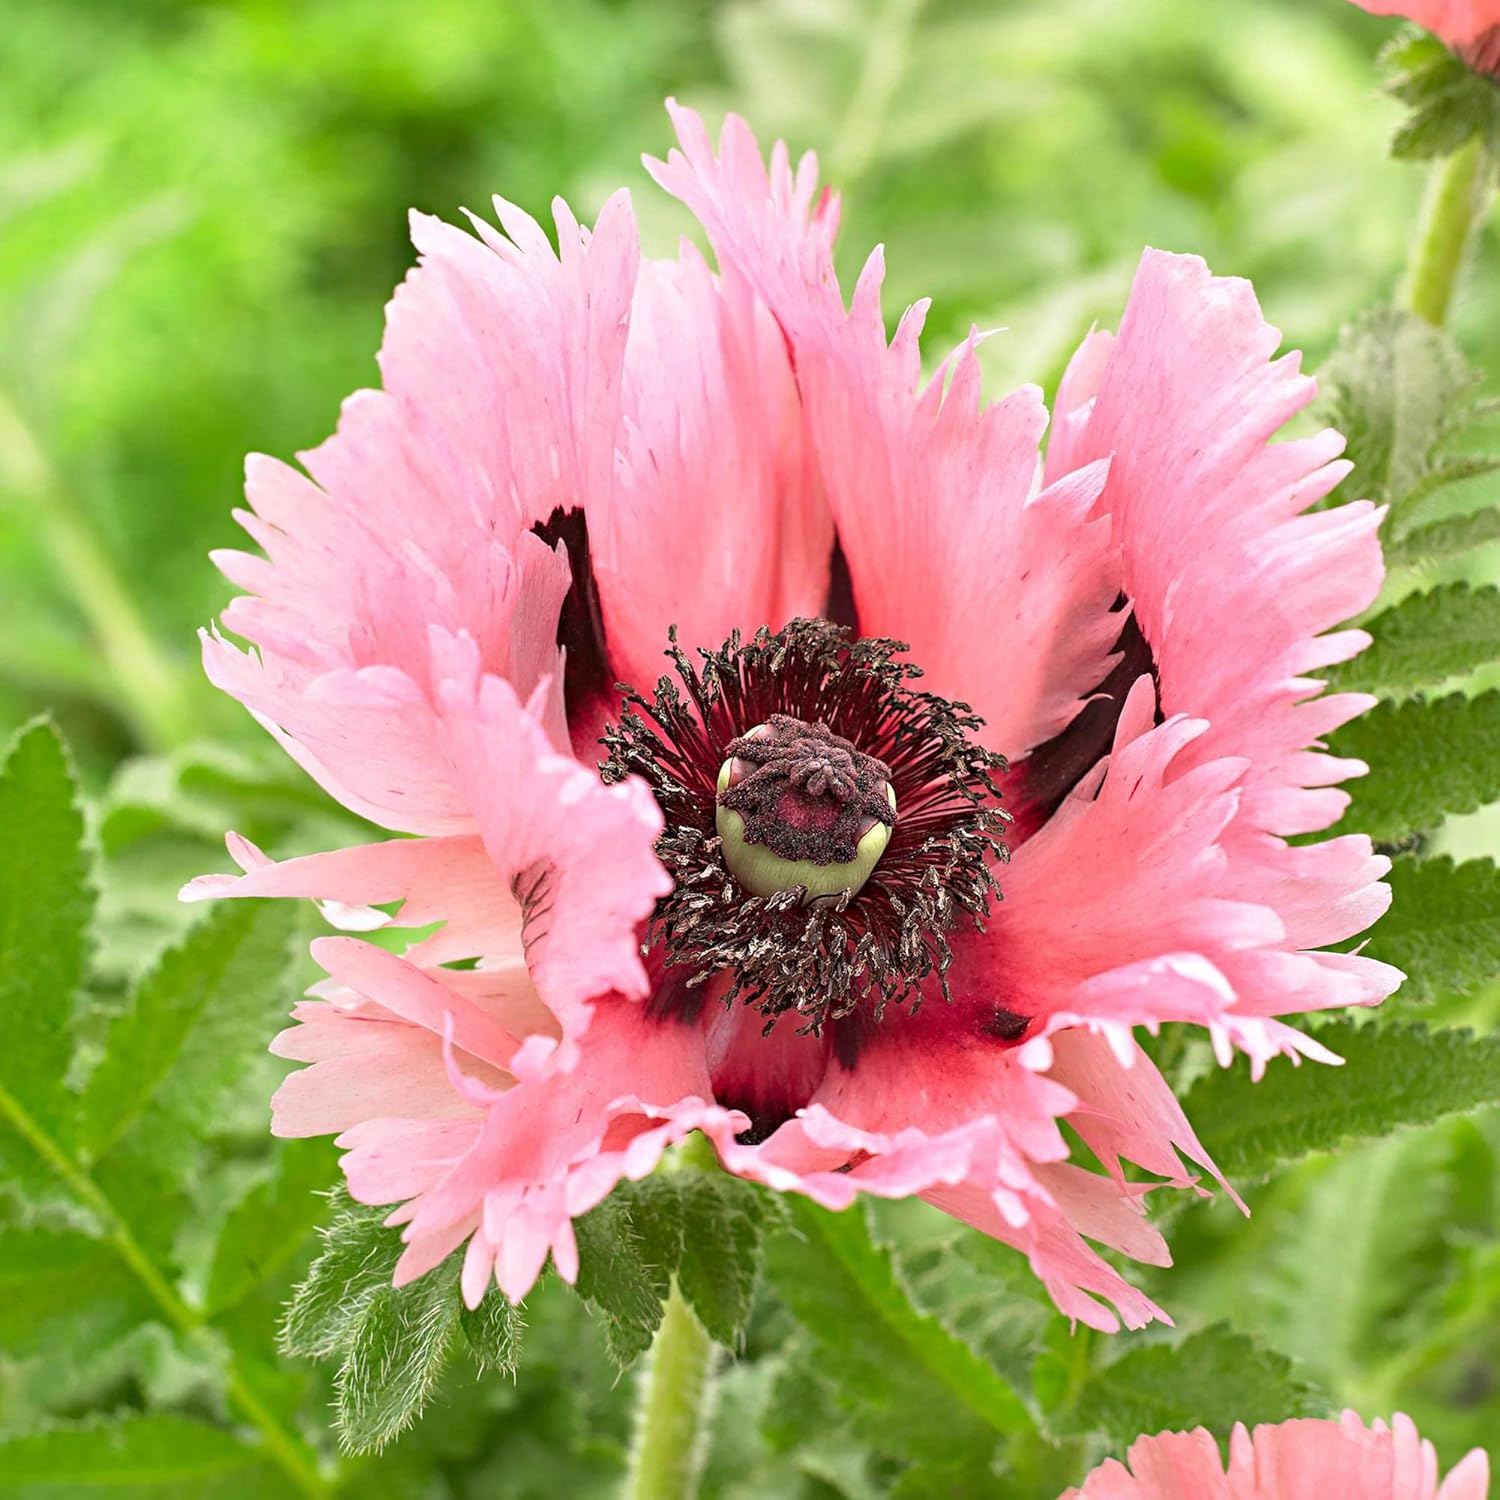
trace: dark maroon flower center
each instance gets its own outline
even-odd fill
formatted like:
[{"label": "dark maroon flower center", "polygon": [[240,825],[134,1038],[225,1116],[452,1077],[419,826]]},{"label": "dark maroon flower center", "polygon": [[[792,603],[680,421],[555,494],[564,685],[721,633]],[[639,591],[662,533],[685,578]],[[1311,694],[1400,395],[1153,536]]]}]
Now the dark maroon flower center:
[{"label": "dark maroon flower center", "polygon": [[[964,706],[914,689],[921,670],[899,658],[905,646],[878,638],[852,639],[849,631],[825,620],[797,620],[776,634],[763,629],[748,643],[736,636],[695,663],[674,642],[668,651],[677,675],[661,679],[652,698],[627,690],[623,715],[605,732],[605,780],[640,774],[651,784],[667,820],[658,848],[675,887],[656,907],[646,936],[674,1015],[696,1015],[710,980],[726,1003],[754,1003],[771,1025],[788,1010],[802,1016],[807,1032],[859,1010],[876,1021],[892,1001],[917,1007],[927,982],[946,995],[950,931],[961,921],[981,926],[998,889],[993,868],[1006,857],[996,777],[1005,763],[976,742],[980,721]],[[746,840],[763,844],[779,858],[836,866],[853,857],[862,837],[878,822],[891,830],[889,840],[868,878],[813,902],[798,884],[756,895],[730,867],[716,819],[721,804],[745,818]],[[726,762],[740,771],[720,785]]]}]

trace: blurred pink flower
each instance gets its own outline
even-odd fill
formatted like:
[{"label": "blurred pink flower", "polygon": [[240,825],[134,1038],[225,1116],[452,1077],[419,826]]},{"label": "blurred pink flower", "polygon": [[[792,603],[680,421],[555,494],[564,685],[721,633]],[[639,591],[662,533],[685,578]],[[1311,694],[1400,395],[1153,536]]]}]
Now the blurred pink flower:
[{"label": "blurred pink flower", "polygon": [[1129,1450],[1127,1467],[1111,1459],[1090,1473],[1081,1489],[1069,1491],[1061,1500],[1486,1500],[1490,1483],[1488,1461],[1482,1450],[1473,1450],[1439,1485],[1437,1456],[1430,1442],[1422,1441],[1410,1419],[1398,1413],[1390,1428],[1377,1419],[1368,1429],[1353,1411],[1345,1411],[1339,1420],[1295,1420],[1257,1427],[1252,1435],[1240,1424],[1233,1430],[1227,1474],[1212,1434],[1201,1428],[1191,1432],[1166,1432],[1138,1439]]},{"label": "blurred pink flower", "polygon": [[[380,389],[348,400],[335,435],[292,468],[253,457],[242,523],[266,555],[222,554],[219,566],[244,590],[223,618],[258,654],[206,635],[205,666],[340,802],[408,838],[277,863],[231,838],[241,877],[205,876],[187,894],[314,897],[345,928],[438,924],[401,957],[352,936],[314,945],[327,976],[274,1049],[304,1063],[274,1101],[278,1134],[338,1133],[351,1192],[405,1224],[404,1282],[466,1243],[464,1294],[525,1294],[550,1254],[566,1279],[577,1270],[572,1221],[690,1130],[707,1133],[727,1170],[839,1209],[860,1193],[920,1196],[1020,1249],[1066,1313],[1104,1329],[1163,1316],[1084,1241],[1160,1265],[1169,1257],[1122,1162],[1184,1187],[1212,1164],[1134,1031],[1180,1020],[1205,1027],[1219,1056],[1335,1058],[1276,1016],[1381,1000],[1401,976],[1361,955],[1317,951],[1363,930],[1387,905],[1386,862],[1361,836],[1288,844],[1337,820],[1348,799],[1334,784],[1364,768],[1315,747],[1372,699],[1320,695],[1316,672],[1363,649],[1362,631],[1323,632],[1369,605],[1380,585],[1379,512],[1366,501],[1310,511],[1347,473],[1337,433],[1268,443],[1314,393],[1242,281],[1215,279],[1198,259],[1145,254],[1118,335],[1091,333],[1066,372],[1045,464],[1037,451],[1048,417],[1037,388],[983,403],[975,332],[924,381],[917,342],[927,304],[908,309],[889,343],[880,306],[881,252],[868,259],[847,312],[832,265],[839,202],[778,144],[767,167],[745,123],[731,117],[716,155],[696,114],[673,107],[682,149],[647,168],[707,229],[719,274],[687,243],[674,261],[642,260],[627,195],[611,197],[591,232],[555,203],[559,248],[512,204],[471,234],[414,214],[420,263],[390,304]],[[877,831],[887,778],[897,807],[883,858],[846,909],[746,891],[720,855],[716,780],[731,741],[778,714],[799,722],[751,750],[785,785],[762,818],[761,843],[833,857],[834,784],[866,810],[845,832]],[[1064,1119],[1100,1159],[1104,1174],[1070,1162]],[[806,744],[820,720],[850,744]],[[616,681],[638,690],[621,718]]]},{"label": "blurred pink flower", "polygon": [[1500,0],[1354,0],[1361,8],[1378,15],[1403,17],[1432,32],[1479,70],[1493,72],[1500,66]]}]

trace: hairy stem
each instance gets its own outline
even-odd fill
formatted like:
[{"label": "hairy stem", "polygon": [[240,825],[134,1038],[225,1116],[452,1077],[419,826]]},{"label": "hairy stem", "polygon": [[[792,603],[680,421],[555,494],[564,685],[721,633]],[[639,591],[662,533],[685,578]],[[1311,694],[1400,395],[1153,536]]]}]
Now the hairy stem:
[{"label": "hairy stem", "polygon": [[1446,321],[1468,254],[1474,231],[1480,223],[1491,199],[1493,167],[1481,139],[1477,136],[1457,152],[1433,166],[1399,298],[1401,304],[1439,328]]},{"label": "hairy stem", "polygon": [[[695,1495],[707,1451],[706,1432],[712,1410],[717,1349],[674,1283],[642,1377],[624,1500],[690,1500]],[[695,1133],[681,1146],[667,1170],[715,1170],[718,1164],[712,1147],[705,1137]]]}]

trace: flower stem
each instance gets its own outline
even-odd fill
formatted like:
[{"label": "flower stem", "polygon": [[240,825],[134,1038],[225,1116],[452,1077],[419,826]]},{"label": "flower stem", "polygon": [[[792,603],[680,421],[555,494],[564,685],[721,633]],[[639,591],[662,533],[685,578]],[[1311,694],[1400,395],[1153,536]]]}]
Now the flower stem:
[{"label": "flower stem", "polygon": [[[712,1408],[718,1351],[674,1282],[642,1378],[624,1500],[693,1500],[707,1453],[706,1433]],[[673,1160],[665,1164],[668,1170],[717,1170],[717,1159],[709,1141],[695,1133],[678,1149]]]},{"label": "flower stem", "polygon": [[1458,151],[1433,167],[1399,298],[1401,304],[1437,327],[1444,325],[1467,257],[1472,235],[1487,209],[1491,194],[1492,165],[1481,139],[1477,135]]},{"label": "flower stem", "polygon": [[61,481],[40,444],[15,404],[0,390],[0,498],[12,496],[29,511],[36,533],[49,553],[52,566],[90,628],[122,710],[143,745],[161,752],[191,737],[194,727],[191,707],[185,698],[186,683],[179,665],[161,652],[155,637],[109,553],[96,536],[81,506]]},{"label": "flower stem", "polygon": [[637,1416],[625,1500],[689,1500],[695,1495],[706,1449],[704,1438],[714,1375],[716,1349],[674,1283],[654,1342]]}]

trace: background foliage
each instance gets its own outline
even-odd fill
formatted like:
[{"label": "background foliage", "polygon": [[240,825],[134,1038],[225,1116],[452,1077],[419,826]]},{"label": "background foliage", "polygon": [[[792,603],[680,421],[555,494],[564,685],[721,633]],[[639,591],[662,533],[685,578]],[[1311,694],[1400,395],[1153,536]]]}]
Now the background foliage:
[{"label": "background foliage", "polygon": [[[949,1495],[1003,1462],[1010,1494],[1047,1495],[1141,1429],[1335,1409],[1410,1410],[1449,1461],[1500,1429],[1500,1115],[1483,1104],[1500,1096],[1500,880],[1489,860],[1500,788],[1500,701],[1484,663],[1500,656],[1489,386],[1472,371],[1500,371],[1500,282],[1493,222],[1446,340],[1408,319],[1364,311],[1391,298],[1420,191],[1420,169],[1384,157],[1404,108],[1378,91],[1373,56],[1393,30],[1338,0],[1032,0],[425,1],[9,0],[0,54],[0,732],[50,714],[72,751],[41,727],[16,740],[0,789],[0,1493],[613,1495],[628,1441],[635,1372],[673,1271],[708,1329],[740,1354],[722,1382],[706,1496]],[[1387,700],[1342,743],[1377,763],[1348,820],[1398,851],[1396,908],[1371,947],[1417,976],[1372,1022],[1331,1021],[1318,1034],[1350,1061],[1338,1075],[1279,1065],[1255,1091],[1180,1035],[1160,1046],[1206,1142],[1255,1208],[1247,1223],[1224,1198],[1161,1207],[1178,1263],[1150,1286],[1180,1325],[1107,1340],[1068,1332],[1013,1255],[909,1204],[835,1217],[685,1171],[611,1200],[586,1225],[579,1297],[547,1280],[517,1320],[494,1302],[462,1318],[441,1275],[402,1295],[384,1285],[390,1245],[364,1212],[326,1196],[337,1175],[328,1143],[271,1143],[265,1106],[279,1071],[263,1047],[305,977],[306,922],[251,904],[202,918],[173,900],[183,878],[219,866],[229,825],[280,856],[349,841],[358,831],[200,682],[191,636],[227,596],[204,553],[230,542],[243,452],[291,453],[328,433],[342,394],[373,379],[382,303],[407,266],[406,207],[448,214],[498,189],[537,213],[561,190],[584,216],[628,180],[651,243],[665,250],[685,225],[638,173],[636,153],[666,145],[666,93],[817,147],[847,196],[845,256],[887,244],[890,307],[932,293],[934,349],[975,322],[1008,330],[983,346],[993,388],[1055,376],[1092,319],[1114,320],[1142,244],[1203,252],[1216,270],[1253,276],[1267,311],[1327,374],[1325,401],[1362,463],[1351,486],[1390,502],[1391,582],[1373,625],[1378,644],[1346,677]],[[388,1443],[412,1418],[415,1391],[428,1413],[378,1458],[334,1454]]]}]

